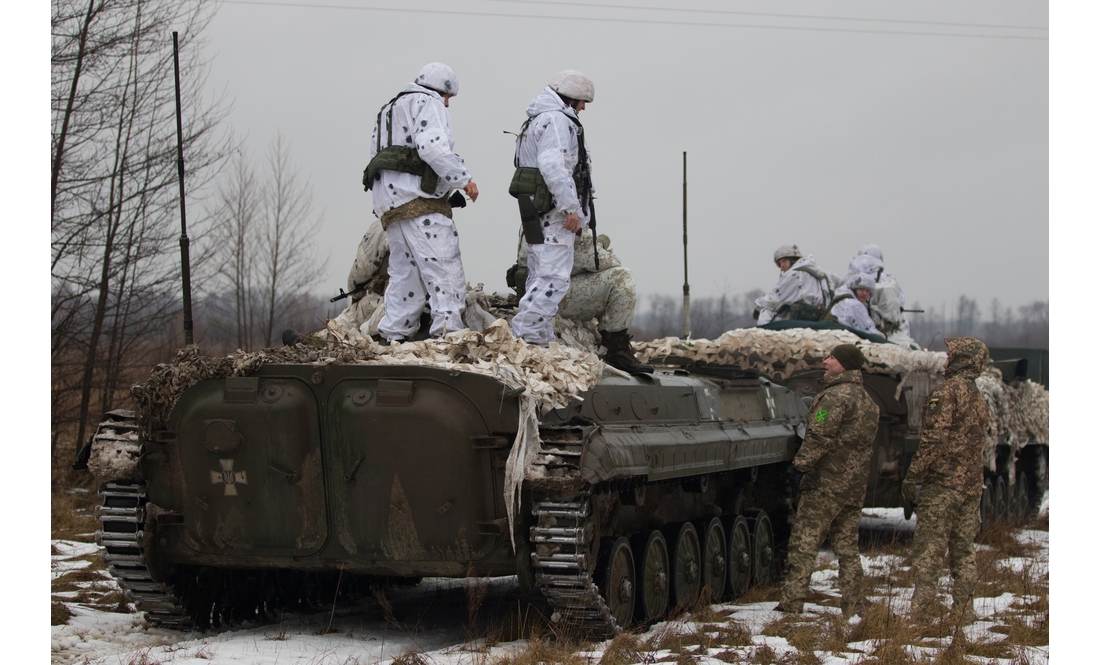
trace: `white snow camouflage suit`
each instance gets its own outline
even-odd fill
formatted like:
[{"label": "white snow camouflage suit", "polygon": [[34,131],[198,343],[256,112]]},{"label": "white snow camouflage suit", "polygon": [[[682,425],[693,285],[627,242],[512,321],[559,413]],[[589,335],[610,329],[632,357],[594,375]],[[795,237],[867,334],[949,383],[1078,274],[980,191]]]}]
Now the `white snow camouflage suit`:
[{"label": "white snow camouflage suit", "polygon": [[[385,294],[385,314],[378,327],[381,334],[391,340],[411,337],[419,328],[419,318],[426,299],[430,302],[432,314],[431,336],[464,328],[461,316],[465,306],[466,282],[460,254],[458,233],[451,219],[442,214],[433,213],[391,223],[385,230],[391,253],[389,264],[389,281]],[[440,178],[435,192],[426,193],[421,190],[421,176],[392,170],[381,170],[372,184],[374,214],[380,218],[386,212],[417,198],[446,198],[452,190],[463,188],[471,179],[463,160],[453,152],[450,118],[441,96],[432,90],[410,82],[404,90],[422,93],[401,96],[393,104],[391,132],[394,145],[414,146],[419,156]],[[381,117],[382,128],[376,121],[371,142],[371,158],[377,153],[379,131],[383,148],[387,146],[386,123],[389,111],[384,108]]]},{"label": "white snow camouflage suit", "polygon": [[552,320],[570,287],[570,277],[573,269],[575,234],[563,228],[568,213],[579,215],[582,233],[586,230],[589,222],[588,212],[583,208],[572,176],[579,159],[577,115],[551,88],[547,87],[527,106],[526,113],[531,121],[518,140],[516,152],[519,166],[538,168],[553,198],[554,208],[540,216],[545,242],[530,247],[527,260],[528,274],[525,294],[511,323],[512,334],[532,344],[547,345],[556,340]]},{"label": "white snow camouflage suit", "polygon": [[875,290],[869,303],[872,317],[876,325],[890,341],[904,345],[912,345],[912,341],[908,319],[901,310],[905,304],[905,294],[894,276],[884,268],[883,261],[872,253],[865,253],[869,247],[877,247],[870,245],[864,247],[859,254],[849,262],[849,275],[860,273],[870,276],[876,283]]},{"label": "white snow camouflage suit", "polygon": [[845,285],[836,290],[834,304],[830,312],[837,320],[841,324],[862,332],[883,336],[872,319],[867,304],[860,301],[849,287]]},{"label": "white snow camouflage suit", "polygon": [[757,325],[764,325],[774,320],[786,320],[791,318],[787,312],[779,313],[778,310],[785,305],[801,302],[812,305],[827,305],[828,291],[832,286],[829,282],[834,281],[827,275],[826,281],[819,280],[809,273],[797,269],[804,267],[818,270],[814,255],[806,255],[793,264],[787,271],[782,273],[775,288],[755,301],[756,307],[760,310]]}]

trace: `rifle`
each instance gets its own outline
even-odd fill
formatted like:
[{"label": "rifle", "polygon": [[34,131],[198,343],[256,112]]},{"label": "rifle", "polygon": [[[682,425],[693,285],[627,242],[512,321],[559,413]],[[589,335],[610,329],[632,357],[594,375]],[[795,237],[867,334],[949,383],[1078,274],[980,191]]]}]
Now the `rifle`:
[{"label": "rifle", "polygon": [[907,309],[903,307],[899,310],[904,313],[925,313],[925,310],[913,309]]},{"label": "rifle", "polygon": [[591,194],[591,182],[589,178],[586,184],[589,189],[588,199],[590,226],[592,233],[594,252],[594,261],[595,269],[599,272],[599,258],[598,254],[599,244],[596,232],[596,216],[594,206],[594,198]]},{"label": "rifle", "polygon": [[367,288],[369,282],[365,282],[361,284],[357,283],[352,291],[346,293],[341,287],[339,290],[340,294],[330,299],[330,303],[334,303],[343,299],[363,293]]},{"label": "rifle", "polygon": [[596,216],[594,208],[594,202],[593,187],[584,136],[579,120],[570,118],[578,127],[577,137],[578,143],[578,162],[576,167],[579,171],[585,192],[581,202],[582,208],[589,216],[589,224],[592,231],[595,270],[599,272],[599,259],[598,252],[599,246],[596,229]]}]

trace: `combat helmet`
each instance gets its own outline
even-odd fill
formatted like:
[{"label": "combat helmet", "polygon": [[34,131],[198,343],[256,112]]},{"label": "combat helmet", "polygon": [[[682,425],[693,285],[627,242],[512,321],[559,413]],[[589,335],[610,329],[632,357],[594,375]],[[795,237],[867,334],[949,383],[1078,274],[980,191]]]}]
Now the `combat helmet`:
[{"label": "combat helmet", "polygon": [[570,69],[561,71],[553,77],[549,84],[550,88],[559,94],[578,101],[590,102],[594,101],[594,82],[580,71]]},{"label": "combat helmet", "polygon": [[778,266],[780,260],[785,258],[790,259],[793,261],[803,258],[803,254],[796,244],[780,246],[775,252],[773,256],[774,263]]},{"label": "combat helmet", "polygon": [[444,63],[434,62],[424,66],[414,81],[417,84],[443,95],[457,96],[459,88],[457,77],[452,69]]}]

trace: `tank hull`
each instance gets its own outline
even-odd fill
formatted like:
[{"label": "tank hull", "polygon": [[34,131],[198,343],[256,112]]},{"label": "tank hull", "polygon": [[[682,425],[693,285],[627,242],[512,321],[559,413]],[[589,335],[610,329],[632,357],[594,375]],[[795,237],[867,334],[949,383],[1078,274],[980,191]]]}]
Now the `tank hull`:
[{"label": "tank hull", "polygon": [[[181,393],[164,428],[144,431],[134,478],[114,479],[124,507],[102,517],[101,537],[120,577],[136,556],[141,561],[133,575],[150,588],[146,610],[154,620],[171,625],[156,608],[204,623],[224,601],[188,590],[206,575],[223,589],[282,573],[400,578],[518,575],[523,585],[548,597],[557,616],[604,634],[620,629],[627,613],[619,603],[617,620],[607,610],[609,592],[598,568],[608,539],[621,539],[616,556],[622,566],[633,539],[704,522],[770,515],[774,528],[760,537],[769,558],[760,575],[778,570],[792,499],[785,472],[799,445],[805,406],[791,390],[738,372],[704,377],[674,368],[644,377],[607,377],[566,406],[543,414],[537,425],[542,445],[529,463],[514,517],[508,518],[505,468],[522,425],[520,395],[490,376],[421,366],[267,364],[248,376],[205,379]],[[573,542],[562,544],[561,506],[571,506]],[[119,514],[135,524],[132,538]]]}]

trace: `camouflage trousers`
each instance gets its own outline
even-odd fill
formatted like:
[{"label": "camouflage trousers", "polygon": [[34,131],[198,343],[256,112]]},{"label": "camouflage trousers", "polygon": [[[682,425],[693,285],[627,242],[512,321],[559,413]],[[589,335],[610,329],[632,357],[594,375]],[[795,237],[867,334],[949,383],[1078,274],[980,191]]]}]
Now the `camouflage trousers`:
[{"label": "camouflage trousers", "polygon": [[858,550],[858,529],[862,514],[861,508],[847,505],[840,499],[823,494],[816,490],[807,490],[801,495],[788,547],[788,572],[782,588],[781,605],[800,610],[809,590],[809,583],[820,547],[827,534],[839,561],[839,584],[842,595],[842,609],[847,615],[857,610],[863,599],[863,577],[862,564]]},{"label": "camouflage trousers", "polygon": [[616,332],[629,328],[633,318],[637,297],[635,284],[630,270],[620,266],[605,269],[598,272],[581,272],[572,276],[569,290],[559,305],[559,314],[565,318],[584,321],[594,318],[598,319],[598,329],[610,332]]},{"label": "camouflage trousers", "polygon": [[980,495],[966,495],[938,484],[924,484],[918,497],[916,530],[913,543],[913,566],[915,583],[912,604],[912,614],[928,614],[935,609],[938,584],[945,552],[950,552],[950,571],[953,578],[952,595],[955,607],[972,606],[972,597],[977,578],[973,543],[980,525]]}]

